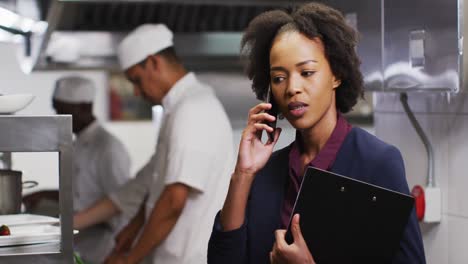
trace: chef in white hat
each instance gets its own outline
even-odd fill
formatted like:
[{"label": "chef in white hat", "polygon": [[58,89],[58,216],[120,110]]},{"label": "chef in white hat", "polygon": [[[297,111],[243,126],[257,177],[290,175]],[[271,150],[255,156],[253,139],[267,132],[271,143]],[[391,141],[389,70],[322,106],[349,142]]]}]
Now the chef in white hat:
[{"label": "chef in white hat", "polygon": [[[106,263],[141,263],[189,264],[206,263],[207,245],[212,226],[212,219],[222,205],[228,186],[234,158],[232,131],[229,120],[221,104],[210,87],[200,82],[193,73],[186,70],[177,56],[173,46],[173,33],[164,25],[160,24],[139,26],[123,40],[118,48],[118,55],[121,66],[127,78],[133,83],[135,92],[154,104],[161,104],[164,110],[156,151],[151,159],[139,172],[135,178],[119,190],[89,209],[88,213],[96,213],[98,208],[114,208],[118,213],[134,215],[133,221],[117,235],[117,244],[113,254],[109,256]],[[102,216],[93,219],[98,220],[106,219]]]},{"label": "chef in white hat", "polygon": [[55,88],[53,94],[53,106],[57,113],[58,114],[70,114],[73,116],[72,120],[73,124],[72,128],[74,133],[77,134],[96,120],[93,114],[92,109],[95,93],[94,84],[89,80],[85,78],[77,76],[67,76],[56,81]]},{"label": "chef in white hat", "polygon": [[[78,76],[68,76],[57,80],[53,96],[53,106],[58,114],[72,114],[72,129],[75,136],[73,147],[73,204],[75,212],[83,210],[102,198],[115,191],[122,185],[130,180],[130,158],[123,144],[114,136],[102,127],[93,114],[93,104],[95,93],[94,83],[88,79]],[[85,263],[102,263],[114,246],[114,236],[129,220],[123,216],[119,215],[99,224],[90,226],[75,236],[75,250],[79,252]],[[44,196],[50,197],[50,192],[32,194],[37,200]]]}]

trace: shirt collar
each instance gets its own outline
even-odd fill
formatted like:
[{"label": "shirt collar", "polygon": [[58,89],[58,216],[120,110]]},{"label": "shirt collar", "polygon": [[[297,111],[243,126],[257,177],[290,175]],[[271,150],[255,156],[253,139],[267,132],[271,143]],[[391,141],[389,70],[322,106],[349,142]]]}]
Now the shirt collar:
[{"label": "shirt collar", "polygon": [[189,72],[176,82],[162,99],[162,105],[164,109],[165,114],[166,113],[170,112],[183,96],[189,87],[194,85],[198,83],[198,81],[195,76],[192,72]]},{"label": "shirt collar", "polygon": [[76,138],[77,142],[85,143],[86,142],[90,140],[97,132],[99,128],[99,123],[96,121],[98,120],[95,120],[85,128],[79,133],[78,133]]}]

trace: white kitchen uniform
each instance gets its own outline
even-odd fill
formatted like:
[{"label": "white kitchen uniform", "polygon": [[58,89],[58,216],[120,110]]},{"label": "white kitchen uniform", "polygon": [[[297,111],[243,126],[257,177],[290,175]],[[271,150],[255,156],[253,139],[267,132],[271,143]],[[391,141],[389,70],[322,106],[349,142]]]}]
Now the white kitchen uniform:
[{"label": "white kitchen uniform", "polygon": [[210,87],[199,82],[193,73],[189,73],[177,82],[163,99],[164,115],[156,152],[148,163],[144,166],[135,179],[110,197],[125,212],[136,212],[141,201],[148,195],[146,203],[146,220],[150,216],[154,206],[165,186],[174,183],[182,183],[192,188],[182,213],[176,224],[169,235],[150,255],[146,257],[144,263],[185,264],[207,263],[207,246],[215,214],[221,208],[225,198],[233,167],[234,157],[232,130],[227,116],[221,104]]},{"label": "white kitchen uniform", "polygon": [[[74,164],[73,187],[73,193],[74,213],[87,208],[92,205],[98,200],[105,197],[110,193],[115,191],[122,185],[130,180],[130,158],[123,144],[114,136],[107,131],[95,121],[79,133],[74,143],[74,147],[73,160]],[[75,238],[75,248],[87,263],[102,263],[104,259],[114,247],[114,236],[127,222],[123,216],[113,217],[109,222],[91,227],[81,231]]]}]

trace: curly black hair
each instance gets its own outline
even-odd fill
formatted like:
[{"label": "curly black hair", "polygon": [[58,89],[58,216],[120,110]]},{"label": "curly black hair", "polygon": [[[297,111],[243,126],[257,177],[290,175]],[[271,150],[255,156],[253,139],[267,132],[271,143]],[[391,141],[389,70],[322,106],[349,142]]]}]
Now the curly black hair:
[{"label": "curly black hair", "polygon": [[311,39],[320,38],[324,44],[325,55],[329,62],[332,71],[336,78],[342,81],[336,92],[336,101],[337,109],[343,113],[349,112],[356,103],[359,97],[363,98],[363,78],[359,68],[360,61],[355,49],[358,37],[357,32],[347,24],[343,16],[339,11],[320,3],[312,2],[298,7],[289,11],[283,10],[274,10],[260,14],[251,21],[243,36],[241,44],[241,54],[247,61],[246,73],[252,81],[252,88],[258,99],[263,100],[266,95],[270,81],[270,73],[269,54],[274,40],[277,35],[285,31],[297,31]]}]

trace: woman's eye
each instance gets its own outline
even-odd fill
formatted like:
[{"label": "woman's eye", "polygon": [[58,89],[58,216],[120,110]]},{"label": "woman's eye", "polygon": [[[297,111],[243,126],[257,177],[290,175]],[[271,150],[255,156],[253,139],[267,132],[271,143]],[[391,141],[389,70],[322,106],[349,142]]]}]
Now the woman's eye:
[{"label": "woman's eye", "polygon": [[302,71],[302,76],[307,77],[311,76],[316,72],[314,71],[304,71],[303,73]]},{"label": "woman's eye", "polygon": [[285,78],[280,76],[276,77],[273,77],[272,80],[273,83],[278,83],[282,82]]}]

